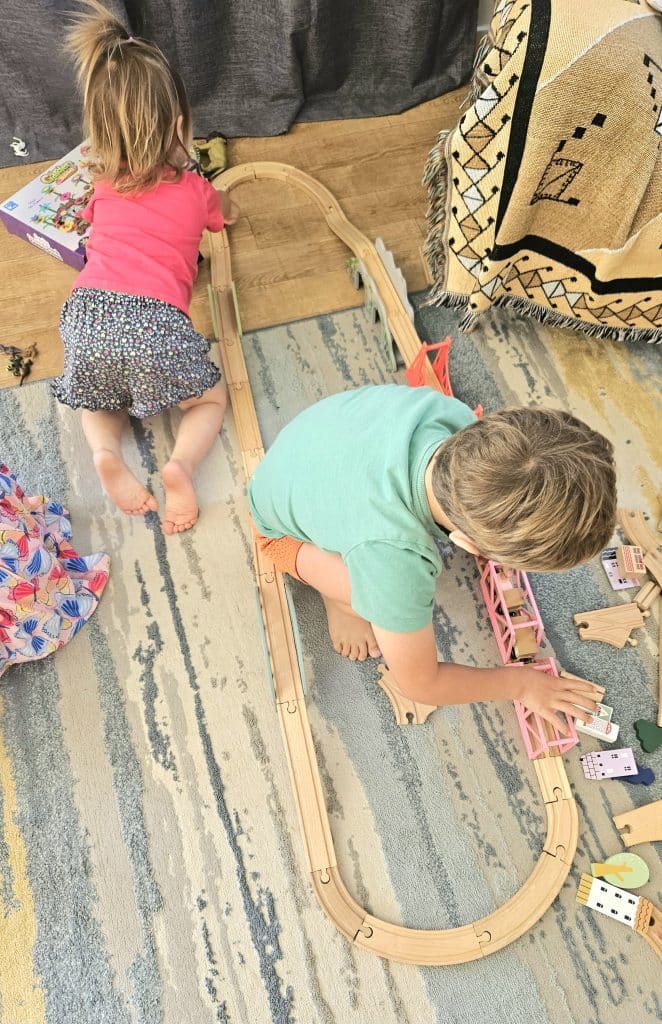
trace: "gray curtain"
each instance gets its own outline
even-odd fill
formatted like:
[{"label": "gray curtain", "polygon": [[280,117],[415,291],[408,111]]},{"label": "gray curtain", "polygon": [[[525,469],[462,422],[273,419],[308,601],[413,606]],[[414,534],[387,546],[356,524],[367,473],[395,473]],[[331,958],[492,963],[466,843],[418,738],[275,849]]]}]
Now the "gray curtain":
[{"label": "gray curtain", "polygon": [[[107,4],[134,33],[155,40],[182,74],[194,111],[194,129],[199,136],[216,130],[228,136],[281,134],[293,121],[394,114],[457,87],[469,77],[474,50],[478,0],[108,0]],[[19,162],[10,146],[13,135],[25,141],[31,160],[57,157],[80,142],[80,109],[70,65],[61,48],[67,12],[76,7],[75,0],[2,0],[0,30],[0,167]]]}]

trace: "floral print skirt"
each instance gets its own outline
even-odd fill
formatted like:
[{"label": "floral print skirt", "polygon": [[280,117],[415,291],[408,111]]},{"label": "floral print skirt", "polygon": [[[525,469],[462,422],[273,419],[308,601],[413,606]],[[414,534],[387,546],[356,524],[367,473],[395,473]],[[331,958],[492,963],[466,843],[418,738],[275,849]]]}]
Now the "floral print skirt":
[{"label": "floral print skirt", "polygon": [[52,391],[59,401],[71,407],[93,410],[127,410],[130,415],[140,419],[163,412],[189,399],[199,397],[218,382],[222,374],[209,357],[209,341],[194,328],[184,312],[160,300],[148,297],[80,287],[75,289],[62,308],[60,328],[65,354],[63,374],[52,382]]},{"label": "floral print skirt", "polygon": [[104,552],[81,557],[70,544],[71,528],[68,512],[61,505],[42,496],[27,497],[8,468],[0,463],[0,676],[12,664],[43,658],[64,646],[79,630],[95,610],[108,579],[110,559]]}]

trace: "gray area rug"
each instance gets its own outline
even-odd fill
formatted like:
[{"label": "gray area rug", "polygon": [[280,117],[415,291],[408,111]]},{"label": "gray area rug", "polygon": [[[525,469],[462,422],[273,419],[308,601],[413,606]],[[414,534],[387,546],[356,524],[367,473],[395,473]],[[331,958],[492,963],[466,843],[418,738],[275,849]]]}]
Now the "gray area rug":
[{"label": "gray area rug", "polygon": [[[611,1024],[660,1020],[659,963],[640,936],[575,904],[578,875],[622,847],[610,816],[662,796],[660,755],[637,755],[659,775],[653,788],[585,781],[576,747],[564,759],[580,807],[580,837],[575,866],[554,907],[518,942],[480,962],[442,968],[394,965],[350,946],[325,918],[311,892],[275,707],[259,641],[243,475],[231,415],[198,478],[203,517],[192,533],[164,539],[155,516],[139,522],[116,513],[99,489],[76,415],[54,403],[45,384],[0,393],[1,454],[29,493],[44,492],[68,505],[79,551],[107,550],[112,558],[109,586],[92,621],[57,656],[8,671],[0,686],[0,1020],[18,1024],[202,1024],[220,1021],[289,1024],[434,1024]],[[356,898],[375,914],[419,928],[455,926],[490,912],[517,891],[538,858],[545,827],[534,772],[526,758],[511,705],[487,704],[439,709],[423,727],[398,728],[372,663],[349,665],[328,645],[320,600],[305,587],[293,587],[307,670],[309,712],[342,875]],[[472,334],[455,337],[450,369],[456,394],[472,406],[535,403],[565,407],[608,434],[616,444],[622,502],[654,512],[659,485],[660,363],[651,348],[593,342],[501,314]],[[244,344],[266,444],[297,411],[332,391],[390,379],[375,334],[360,309],[246,335]],[[652,617],[635,650],[578,641],[571,614],[617,602],[598,560],[571,572],[532,578],[547,630],[548,648],[568,670],[604,683],[624,744],[637,748],[632,722],[655,714],[657,679],[657,624]],[[444,547],[435,623],[443,658],[480,666],[500,663],[470,557]],[[172,444],[175,415],[135,424],[127,443],[127,459],[161,498],[157,472]],[[456,331],[453,311],[422,309],[419,333],[432,341]],[[637,846],[652,871],[643,893],[661,906],[662,870],[659,847]],[[600,746],[584,737],[582,752]]]}]

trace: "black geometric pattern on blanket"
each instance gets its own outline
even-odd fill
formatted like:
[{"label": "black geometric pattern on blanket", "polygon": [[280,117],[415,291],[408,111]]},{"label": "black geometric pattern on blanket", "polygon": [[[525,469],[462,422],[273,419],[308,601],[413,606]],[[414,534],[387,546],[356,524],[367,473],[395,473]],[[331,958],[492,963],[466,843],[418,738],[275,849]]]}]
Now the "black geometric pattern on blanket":
[{"label": "black geometric pattern on blanket", "polygon": [[[653,83],[662,81],[662,67],[651,57],[645,53],[643,60],[645,67],[650,68],[651,66],[655,68],[659,74],[656,78],[651,70],[647,77],[648,84],[651,85],[650,95],[652,100],[655,101],[657,97],[657,86]],[[654,113],[658,114],[657,122],[654,129],[656,133],[662,135],[662,111],[659,104],[654,102],[652,108]]]},{"label": "black geometric pattern on blanket", "polygon": [[[492,305],[508,305],[553,324],[568,324],[595,336],[661,341],[661,278],[653,276],[659,251],[650,230],[634,265],[627,250],[641,242],[637,231],[624,232],[625,245],[593,243],[590,228],[575,247],[573,229],[557,230],[555,215],[544,213],[546,199],[572,209],[581,206],[589,226],[607,179],[596,181],[596,133],[611,141],[621,108],[605,106],[567,128],[546,165],[531,182],[531,136],[542,145],[550,118],[557,113],[553,101],[555,79],[559,79],[559,122],[571,109],[562,89],[566,78],[579,89],[582,84],[575,67],[587,54],[570,42],[561,43],[564,9],[570,10],[569,0],[507,0],[499,0],[483,52],[478,54],[473,84],[473,103],[453,131],[441,134],[428,162],[424,179],[430,190],[430,231],[425,249],[434,281],[431,301],[467,308],[460,327],[467,329]],[[628,4],[622,3],[616,25],[607,25],[603,35],[639,32]],[[601,32],[599,22],[587,51],[604,71],[605,52]],[[646,52],[643,57],[651,99],[656,100],[658,63]],[[589,143],[592,147],[592,168],[587,165],[583,149]],[[527,220],[522,205],[542,211]],[[656,218],[644,219],[642,236]],[[657,179],[651,176],[648,187],[653,194]],[[610,141],[598,143],[609,152]],[[659,114],[655,131],[662,132]],[[631,203],[627,216],[637,211]],[[660,28],[651,18],[651,29]]]},{"label": "black geometric pattern on blanket", "polygon": [[[580,160],[558,156],[566,148],[567,139],[561,139],[556,149],[545,169],[530,203],[532,205],[541,200],[546,199],[567,203],[571,205],[579,205],[580,199],[574,196],[565,197],[565,192],[584,165]],[[583,139],[587,130],[584,126],[576,126],[571,137],[577,140]],[[606,119],[606,115],[599,113],[592,118],[591,126],[602,127]]]}]

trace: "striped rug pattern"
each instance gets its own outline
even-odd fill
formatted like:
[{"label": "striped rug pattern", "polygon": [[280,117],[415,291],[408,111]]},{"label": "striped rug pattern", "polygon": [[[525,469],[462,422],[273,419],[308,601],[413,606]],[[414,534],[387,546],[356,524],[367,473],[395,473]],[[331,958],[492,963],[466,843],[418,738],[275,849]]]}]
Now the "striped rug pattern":
[{"label": "striped rug pattern", "polygon": [[[116,513],[99,489],[76,415],[54,403],[45,384],[0,393],[1,457],[29,492],[44,492],[69,506],[77,550],[110,552],[111,576],[96,616],[53,658],[9,670],[0,686],[0,1018],[4,1024],[346,1024],[489,1024],[616,1024],[660,1020],[659,965],[649,947],[628,929],[574,904],[579,873],[622,848],[610,816],[662,796],[660,755],[640,755],[659,775],[652,788],[584,781],[576,748],[565,759],[580,808],[580,837],[575,866],[559,898],[539,923],[517,943],[479,963],[422,969],[385,962],[349,945],[323,916],[309,888],[285,756],[258,633],[243,474],[231,415],[198,478],[203,517],[191,533],[165,539],[155,517],[139,522]],[[488,913],[517,891],[538,856],[544,824],[534,773],[523,754],[513,709],[504,703],[442,708],[422,728],[397,728],[372,664],[349,665],[333,654],[326,640],[320,602],[309,590],[294,589],[307,672],[309,712],[341,870],[353,895],[376,914],[414,926],[449,927]],[[455,340],[451,369],[455,390],[470,406],[534,403],[567,408],[609,435],[617,446],[622,503],[655,513],[660,479],[660,359],[650,347],[599,343],[501,314]],[[359,309],[248,335],[244,342],[266,443],[297,411],[331,391],[390,379],[374,332]],[[598,561],[563,575],[533,577],[551,652],[569,670],[605,684],[624,745],[637,746],[632,722],[655,713],[658,625],[651,619],[635,650],[578,642],[571,614],[617,602]],[[441,655],[467,664],[498,665],[498,655],[479,593],[473,560],[444,547],[436,620]],[[126,452],[135,471],[161,496],[157,472],[172,444],[175,414],[133,425]],[[453,311],[420,309],[420,335],[434,340],[456,330]],[[648,845],[635,848],[649,863],[652,879],[641,892],[662,906],[661,849]],[[600,746],[585,738],[582,751]]]}]

